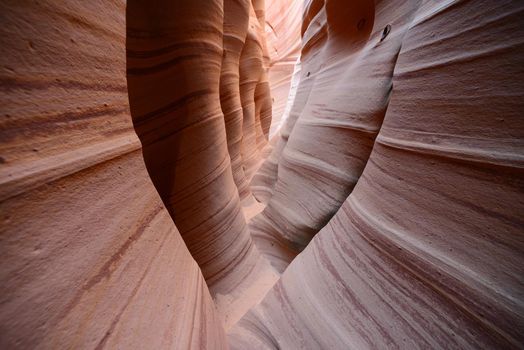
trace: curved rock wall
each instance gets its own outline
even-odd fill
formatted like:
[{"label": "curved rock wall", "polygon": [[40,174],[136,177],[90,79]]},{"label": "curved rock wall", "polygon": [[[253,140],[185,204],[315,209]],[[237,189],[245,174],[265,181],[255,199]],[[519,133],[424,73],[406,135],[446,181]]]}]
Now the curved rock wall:
[{"label": "curved rock wall", "polygon": [[[263,213],[252,221],[253,234],[278,246],[282,245],[294,255],[302,250],[316,233],[328,222],[354,187],[366,163],[384,116],[392,88],[391,80],[400,45],[418,1],[401,1],[376,3],[354,1],[350,7],[345,1],[329,2],[316,14],[317,18],[325,13],[327,23],[325,27],[312,22],[307,29],[315,31],[305,35],[318,36],[325,30],[328,34],[318,53],[308,61],[303,63],[303,84],[309,79],[314,80],[307,94],[307,101],[295,101],[304,104],[290,121],[296,120],[285,143],[285,147],[278,159],[278,177],[274,185],[273,195]],[[304,59],[308,59],[309,41],[304,48]],[[382,36],[392,27],[386,38]],[[356,24],[348,27],[347,22]]]},{"label": "curved rock wall", "polygon": [[288,93],[291,89],[291,77],[300,52],[302,15],[304,6],[304,0],[266,0],[265,27],[267,47],[269,58],[268,80],[270,81],[270,85],[272,98],[272,118],[270,136],[275,135],[280,128],[287,103]]},{"label": "curved rock wall", "polygon": [[[191,253],[199,265],[219,309],[226,317],[226,327],[238,313],[243,315],[244,309],[258,301],[254,295],[263,296],[268,287],[260,287],[277,276],[253,243],[240,204],[239,192],[234,180],[228,148],[224,116],[220,98],[220,84],[223,53],[223,5],[222,1],[192,0],[179,2],[163,1],[152,7],[148,1],[132,1],[127,8],[127,72],[130,107],[134,125],[142,144],[145,163],[152,179]],[[243,127],[241,154],[246,176],[253,172],[258,158],[255,124],[254,90],[263,68],[261,47],[254,28],[248,34],[242,52],[248,52],[247,86],[244,85],[243,72],[244,61],[241,54],[239,87],[243,111]],[[258,286],[259,291],[245,294],[245,289]],[[252,21],[258,22],[252,9]]]},{"label": "curved rock wall", "polygon": [[[317,70],[320,64],[318,57],[322,50],[321,49],[326,39],[326,23],[325,12],[323,7],[312,14],[313,22],[303,34],[302,41],[302,51],[300,60],[296,65],[300,65],[300,69],[296,71],[295,76],[299,82],[294,93],[295,95],[289,108],[289,113],[286,117],[285,121],[274,137],[274,147],[271,153],[260,167],[251,182],[251,187],[254,195],[260,202],[267,203],[273,192],[274,186],[277,180],[278,168],[278,164],[283,150],[296,121],[306,103],[316,76],[307,76],[309,72]],[[305,14],[310,13],[307,6]],[[262,246],[263,241],[261,240],[258,245]]]},{"label": "curved rock wall", "polygon": [[[523,184],[524,124],[521,117],[524,90],[520,82],[522,55],[522,5],[515,2],[466,1],[448,2],[426,1],[416,5],[416,11],[409,19],[393,76],[393,90],[385,118],[364,170],[355,187],[336,214],[289,267],[261,304],[250,311],[229,334],[233,348],[279,348],[283,349],[354,348],[520,348],[523,343],[524,312],[522,301],[524,287]],[[382,14],[393,13],[376,2],[375,22],[393,27],[383,43],[396,38],[395,27],[402,27],[393,17],[382,23]],[[294,136],[311,117],[305,113],[300,116],[284,151],[283,158]],[[380,32],[370,36],[377,50],[381,39]],[[288,202],[302,200],[290,194]],[[315,83],[322,81],[320,73]]]},{"label": "curved rock wall", "polygon": [[42,1],[38,2],[14,1],[0,3],[1,28],[0,83],[0,253],[2,257],[0,272],[0,349],[199,348],[227,348],[224,329],[199,268],[191,256],[147,174],[129,112],[125,73],[125,4],[121,1]]},{"label": "curved rock wall", "polygon": [[334,349],[521,348],[524,343],[524,220],[524,149],[523,24],[524,5],[516,1],[350,0],[212,0],[82,2],[49,0],[36,2],[5,2],[1,4],[0,116],[0,334],[0,348],[54,348]]},{"label": "curved rock wall", "polygon": [[[154,347],[171,343],[175,338],[154,336],[168,327],[184,334],[176,346],[224,346],[223,324],[227,329],[264,295],[278,276],[253,244],[239,199],[250,196],[243,170],[248,164],[251,175],[266,152],[271,116],[271,100],[267,75],[269,61],[264,35],[265,17],[263,1],[226,1],[226,18],[222,0],[209,3],[191,1],[147,3],[140,1],[102,3],[80,4],[75,1],[9,4],[2,4],[3,45],[1,151],[1,186],[5,253],[13,268],[1,267],[6,285],[2,343],[12,346],[91,346],[102,333],[102,346],[122,346],[142,333],[122,335],[131,328],[120,316],[99,315],[112,299],[120,299],[132,319],[140,302],[133,299],[145,280],[151,280],[155,290],[178,289],[170,295],[162,294],[144,305],[150,311],[164,304],[182,311],[175,320],[169,310],[157,311],[168,318],[150,337],[136,343]],[[255,80],[247,89],[239,83],[240,57],[251,21],[250,33],[258,50],[248,58],[258,64],[245,72]],[[35,278],[35,270],[48,273],[78,253],[84,262],[71,265],[67,273],[58,270],[53,282]],[[41,200],[32,191],[54,186],[60,180],[61,195],[48,188],[46,206],[34,203]],[[166,235],[155,240],[157,250],[134,242],[160,231]],[[50,308],[49,317],[53,318],[56,309],[58,319],[36,326],[40,318],[29,321],[34,313],[45,314],[42,308]],[[92,246],[68,243],[79,235],[91,235]],[[62,302],[57,302],[55,293],[45,292],[51,285],[59,290],[70,289]],[[159,278],[166,269],[181,276],[163,283]],[[133,277],[111,275],[120,266],[132,272]],[[241,158],[241,142],[251,137],[253,143]],[[143,167],[142,160],[163,202],[163,207]],[[197,333],[179,329],[183,325],[203,329]],[[241,97],[248,95],[246,113],[242,110]],[[112,335],[116,327],[128,327],[119,336]],[[163,264],[152,269],[153,259],[164,259]],[[28,285],[13,282],[19,274]],[[207,286],[220,313],[215,313]],[[31,328],[41,329],[23,340]],[[89,186],[98,186],[88,197]],[[45,207],[51,212],[40,219]],[[35,254],[25,251],[34,244]],[[65,215],[70,206],[75,215]],[[78,234],[63,238],[78,228]],[[118,293],[118,283],[127,283]],[[72,194],[59,203],[65,192]],[[135,326],[151,320],[147,316]],[[136,132],[142,144],[143,160]],[[175,221],[184,241],[169,217]],[[41,300],[33,300],[35,294],[42,295]],[[202,283],[200,269],[208,285]],[[243,126],[249,125],[249,132],[244,133]],[[106,170],[98,175],[102,163]],[[130,256],[126,252],[138,245]],[[120,302],[113,308],[120,311]]]},{"label": "curved rock wall", "polygon": [[240,74],[239,70],[240,56],[245,44],[249,23],[250,9],[251,5],[249,0],[241,1],[242,2],[229,0],[224,2],[224,27],[223,40],[224,50],[221,70],[220,89],[221,107],[224,115],[229,153],[231,161],[231,165],[234,179],[241,199],[247,198],[251,193],[249,189],[249,185],[245,174],[242,153],[243,131],[243,114],[242,103],[240,97]]},{"label": "curved rock wall", "polygon": [[244,47],[242,51],[240,62],[240,93],[243,111],[243,130],[242,153],[245,173],[248,180],[252,177],[257,168],[260,157],[257,142],[257,128],[261,127],[260,120],[256,114],[256,109],[255,92],[258,83],[264,71],[263,54],[262,45],[259,39],[257,30],[255,29],[258,24],[256,18],[251,17],[250,26]]}]

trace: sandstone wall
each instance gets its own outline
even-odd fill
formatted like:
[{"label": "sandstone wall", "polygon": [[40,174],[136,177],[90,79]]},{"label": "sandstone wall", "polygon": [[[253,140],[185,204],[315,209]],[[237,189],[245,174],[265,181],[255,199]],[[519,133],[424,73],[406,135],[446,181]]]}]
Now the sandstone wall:
[{"label": "sandstone wall", "polygon": [[129,112],[126,83],[125,20],[125,3],[121,1],[10,1],[1,3],[0,101],[2,112],[0,119],[0,252],[2,259],[0,274],[0,347],[5,349],[182,348],[227,348],[224,329],[199,268],[192,257],[148,176]]},{"label": "sandstone wall", "polygon": [[523,71],[524,5],[516,1],[350,0],[291,0],[63,1],[6,1],[0,4],[0,213],[0,347],[8,349],[104,348],[283,349],[436,349],[522,348],[524,323],[524,172]]},{"label": "sandstone wall", "polygon": [[[280,348],[285,349],[414,348],[520,348],[523,343],[524,312],[522,298],[524,287],[523,185],[524,124],[521,116],[524,89],[521,83],[522,41],[522,4],[515,2],[470,1],[440,2],[378,2],[374,10],[374,29],[356,45],[359,49],[342,68],[352,73],[339,82],[335,63],[328,69],[316,71],[308,67],[304,50],[302,71],[312,71],[313,87],[280,155],[275,188],[267,208],[259,217],[271,219],[297,204],[298,210],[282,215],[284,221],[270,226],[279,232],[272,236],[285,247],[277,250],[278,244],[264,246],[274,263],[281,266],[290,255],[284,248],[300,250],[308,241],[290,234],[294,232],[315,234],[328,221],[303,252],[297,256],[262,302],[248,313],[229,334],[233,348]],[[327,15],[327,39],[323,39],[322,51],[330,47],[330,7],[340,3],[327,0],[324,9]],[[322,195],[343,183],[350,195],[341,203],[339,191]],[[355,33],[364,17],[369,24],[373,16],[347,18]],[[381,51],[391,46],[400,53],[382,62]],[[312,25],[322,28],[322,8],[310,23],[305,35]],[[325,92],[324,100],[314,103],[317,89]],[[308,152],[298,150],[307,136],[309,142]],[[279,213],[267,211],[277,201]],[[300,100],[301,89],[299,85],[295,106]],[[388,111],[380,124],[385,103]],[[392,27],[386,37],[384,29],[388,24]],[[338,97],[338,91],[354,93]],[[252,225],[259,226],[259,218],[255,218]],[[337,148],[337,153],[324,153]],[[300,185],[300,193],[292,190]]]}]

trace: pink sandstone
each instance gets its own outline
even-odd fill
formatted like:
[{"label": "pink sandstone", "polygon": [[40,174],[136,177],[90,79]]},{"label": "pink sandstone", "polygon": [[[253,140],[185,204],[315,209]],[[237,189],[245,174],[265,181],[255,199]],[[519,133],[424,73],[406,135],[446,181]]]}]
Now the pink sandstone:
[{"label": "pink sandstone", "polygon": [[0,256],[0,349],[516,349],[524,347],[524,88],[523,81],[524,3],[508,0],[207,0],[111,1],[45,0],[0,2]]}]

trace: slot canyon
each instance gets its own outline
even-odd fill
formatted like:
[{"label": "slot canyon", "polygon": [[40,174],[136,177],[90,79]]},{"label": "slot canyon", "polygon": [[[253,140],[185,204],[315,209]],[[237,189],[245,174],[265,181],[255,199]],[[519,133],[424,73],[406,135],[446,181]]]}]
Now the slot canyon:
[{"label": "slot canyon", "polygon": [[524,0],[0,0],[0,349],[524,349]]}]

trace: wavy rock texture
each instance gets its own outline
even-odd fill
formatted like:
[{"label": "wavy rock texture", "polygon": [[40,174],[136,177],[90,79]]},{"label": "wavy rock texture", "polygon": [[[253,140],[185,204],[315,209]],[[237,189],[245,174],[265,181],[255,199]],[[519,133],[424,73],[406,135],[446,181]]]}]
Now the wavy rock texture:
[{"label": "wavy rock texture", "polygon": [[258,201],[266,203],[271,195],[273,186],[276,179],[278,159],[284,143],[280,141],[281,126],[288,117],[300,77],[299,72],[296,68],[300,66],[298,59],[300,52],[300,32],[302,21],[302,15],[304,3],[300,1],[282,0],[267,1],[266,37],[268,44],[268,53],[270,57],[270,67],[268,74],[271,88],[272,112],[272,120],[269,135],[273,139],[272,143],[278,147],[272,151],[268,157],[264,154],[265,161],[254,175],[250,185],[252,191]]},{"label": "wavy rock texture", "polygon": [[228,149],[231,160],[234,179],[242,200],[248,199],[247,203],[253,202],[248,184],[248,180],[252,177],[260,162],[261,157],[265,156],[272,116],[272,104],[269,83],[267,76],[269,57],[267,53],[267,46],[263,29],[265,25],[265,13],[263,0],[252,3],[248,1],[240,2],[229,0],[224,2],[224,52],[222,66],[220,91],[221,97],[221,105],[226,123],[226,132],[228,140]]},{"label": "wavy rock texture", "polygon": [[[252,221],[253,234],[273,251],[273,246],[284,246],[282,255],[287,261],[276,263],[282,271],[286,263],[305,247],[311,239],[333,216],[354,187],[367,161],[384,116],[392,88],[391,80],[398,52],[413,13],[419,1],[401,1],[383,2],[352,2],[350,7],[343,1],[327,3],[313,19],[325,16],[328,23],[324,26],[313,21],[307,30],[315,30],[310,35],[314,38],[324,31],[328,33],[318,54],[309,61],[303,63],[304,80],[313,79],[307,100],[300,110],[300,117],[296,119],[278,162],[278,177],[275,183],[273,195],[263,213]],[[387,28],[392,28],[386,38],[382,38]],[[304,48],[306,60],[309,47],[307,42]]]},{"label": "wavy rock texture", "polygon": [[147,174],[129,112],[125,73],[125,4],[120,1],[43,1],[39,2],[13,1],[0,4],[1,27],[0,86],[1,115],[0,123],[0,253],[2,257],[0,268],[0,348],[6,349],[197,348],[227,348],[224,329],[199,268],[191,256]]},{"label": "wavy rock texture", "polygon": [[256,27],[258,23],[257,19],[252,16],[250,22],[251,22],[246,41],[242,51],[240,62],[240,93],[243,111],[243,125],[242,154],[245,173],[248,180],[252,177],[257,168],[258,163],[260,159],[259,149],[257,143],[257,127],[261,127],[259,119],[257,124],[255,91],[264,71],[263,52]]},{"label": "wavy rock texture", "polygon": [[304,1],[288,0],[266,0],[265,26],[266,38],[269,61],[268,79],[270,83],[272,102],[272,119],[270,129],[270,136],[275,135],[280,128],[282,120],[285,116],[285,112],[288,102],[288,96],[291,89],[291,78],[293,74],[295,65],[300,54],[302,15],[304,5]]},{"label": "wavy rock texture", "polygon": [[249,185],[245,174],[242,153],[243,129],[243,115],[242,102],[240,98],[240,74],[239,70],[240,56],[245,44],[249,23],[251,2],[249,0],[241,1],[228,0],[224,2],[224,25],[223,42],[224,50],[221,70],[220,85],[220,92],[221,106],[224,116],[226,131],[228,148],[234,180],[238,190],[241,199],[247,198],[251,193],[249,189]]},{"label": "wavy rock texture", "polygon": [[[230,333],[232,348],[280,348],[285,349],[354,348],[521,348],[523,343],[524,311],[522,300],[524,287],[523,184],[524,124],[521,116],[524,90],[520,81],[523,43],[522,5],[516,2],[464,1],[432,2],[421,2],[408,25],[393,75],[393,90],[385,118],[366,166],[353,191],[337,213],[290,266],[261,304],[250,311]],[[395,24],[383,43],[394,38]],[[375,23],[381,19],[380,11],[375,13]],[[290,138],[299,130],[300,118]]]},{"label": "wavy rock texture", "polygon": [[265,22],[264,1],[253,1],[250,11],[250,21],[246,41],[241,53],[239,70],[240,76],[240,93],[243,112],[243,126],[242,153],[245,174],[248,181],[251,179],[257,169],[265,151],[267,144],[272,116],[271,97],[267,72],[269,64],[269,58],[264,30]]},{"label": "wavy rock texture", "polygon": [[[298,86],[291,90],[291,81],[294,80],[297,86],[300,79],[299,70],[295,69],[301,65],[298,57],[300,53],[300,40],[296,40],[300,35],[303,2],[299,1],[269,1],[268,6],[267,37],[269,44],[268,52],[271,57],[270,62],[269,78],[271,82],[273,109],[273,117],[271,127],[272,142],[276,147],[269,155],[263,164],[259,167],[250,184],[253,193],[259,202],[266,203],[271,195],[274,184],[276,180],[278,161],[285,142],[281,139],[281,132],[285,133],[286,125],[283,121],[287,121]],[[290,95],[294,97],[289,100]]]},{"label": "wavy rock texture", "polygon": [[258,0],[60,1],[0,3],[1,32],[0,41],[0,250],[0,348],[221,349],[447,349],[524,348],[524,123],[523,118],[524,5],[516,1],[428,0]]},{"label": "wavy rock texture", "polygon": [[[263,296],[277,276],[267,261],[260,255],[251,238],[240,204],[239,193],[233,177],[220,98],[220,82],[223,53],[223,5],[221,1],[191,1],[177,2],[163,1],[153,8],[148,1],[135,1],[127,5],[127,71],[130,106],[135,128],[142,143],[145,162],[152,179],[191,253],[199,265],[222,314],[226,315],[226,327]],[[248,177],[257,158],[254,106],[254,86],[243,87],[242,68],[244,61],[240,58],[240,94],[243,110],[242,160]],[[249,66],[257,77],[263,71],[262,52],[256,51],[246,59],[255,64]],[[261,44],[251,43],[249,32],[243,50],[248,51]],[[250,110],[244,98],[249,93]],[[251,293],[245,292],[250,287]]]},{"label": "wavy rock texture", "polygon": [[262,50],[263,68],[256,86],[254,98],[255,102],[256,133],[257,137],[257,146],[259,149],[264,149],[267,145],[269,135],[269,131],[272,120],[272,101],[270,89],[270,84],[268,78],[268,72],[270,64],[270,57],[267,44],[265,28],[266,27],[265,0],[253,0],[252,4],[257,22],[255,28],[257,32],[258,40]]},{"label": "wavy rock texture", "polygon": [[[278,170],[280,158],[295,124],[307,101],[316,76],[309,72],[318,70],[321,63],[319,56],[322,46],[326,39],[326,23],[325,10],[313,7],[314,3],[306,7],[305,16],[309,15],[313,17],[312,22],[307,31],[303,32],[302,43],[302,49],[300,60],[297,64],[301,67],[296,73],[295,78],[299,82],[294,93],[295,95],[289,108],[289,113],[286,117],[285,121],[274,137],[274,147],[271,153],[260,167],[251,182],[252,191],[255,196],[260,202],[267,203],[273,194],[273,189],[277,180]],[[263,247],[263,241],[258,244]]]}]

